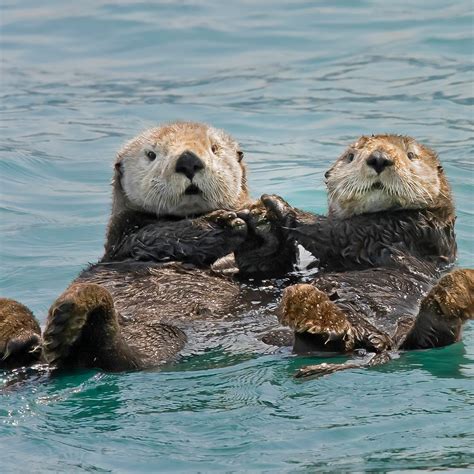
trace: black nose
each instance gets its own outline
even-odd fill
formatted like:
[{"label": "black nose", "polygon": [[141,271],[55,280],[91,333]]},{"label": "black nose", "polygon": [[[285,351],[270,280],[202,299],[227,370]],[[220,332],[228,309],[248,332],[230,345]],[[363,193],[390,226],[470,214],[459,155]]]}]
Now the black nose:
[{"label": "black nose", "polygon": [[204,164],[201,160],[197,155],[190,151],[184,151],[178,159],[176,163],[175,170],[177,173],[181,173],[188,177],[191,180],[198,171],[204,169]]},{"label": "black nose", "polygon": [[376,151],[368,157],[366,161],[367,165],[373,168],[379,175],[385,168],[393,165],[393,161],[387,158],[385,154],[379,151]]}]

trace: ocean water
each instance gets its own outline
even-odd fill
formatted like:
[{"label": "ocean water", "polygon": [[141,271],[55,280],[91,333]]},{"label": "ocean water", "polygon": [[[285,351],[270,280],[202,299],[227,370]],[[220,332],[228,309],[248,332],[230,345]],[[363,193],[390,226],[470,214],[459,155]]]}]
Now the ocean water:
[{"label": "ocean water", "polygon": [[[110,178],[114,154],[121,144],[146,127],[176,119],[205,121],[229,131],[242,143],[249,169],[252,194],[278,193],[297,206],[311,211],[326,212],[323,173],[347,144],[359,135],[385,131],[412,135],[438,151],[454,189],[458,215],[459,265],[474,267],[473,226],[473,4],[468,0],[398,1],[214,1],[84,0],[80,2],[3,0],[0,22],[2,126],[0,136],[0,294],[25,302],[43,323],[50,304],[87,263],[100,258],[110,203]],[[315,472],[474,469],[474,323],[466,326],[464,341],[447,348],[409,353],[381,368],[340,372],[329,377],[301,382],[291,377],[296,369],[315,360],[291,355],[288,351],[274,354],[243,353],[238,355],[218,350],[196,356],[160,372],[111,374],[89,371],[52,378],[34,376],[0,394],[0,472],[89,472],[240,471]],[[0,384],[5,385],[11,374],[0,373]]]}]

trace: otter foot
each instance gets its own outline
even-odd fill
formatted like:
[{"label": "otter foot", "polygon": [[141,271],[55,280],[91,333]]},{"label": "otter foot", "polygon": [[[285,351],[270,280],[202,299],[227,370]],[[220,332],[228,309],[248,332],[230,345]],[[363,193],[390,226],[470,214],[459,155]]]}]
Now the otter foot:
[{"label": "otter foot", "polygon": [[356,361],[352,360],[345,363],[338,364],[332,363],[324,363],[313,365],[303,367],[296,372],[295,378],[320,377],[341,371],[356,368],[365,368],[383,364],[391,360],[391,355],[387,352],[376,353],[378,354],[371,353],[367,354],[361,361]]},{"label": "otter foot", "polygon": [[474,318],[474,269],[457,269],[442,277],[421,302],[419,314],[405,340],[400,347],[404,349],[421,349],[433,347],[440,347],[451,344],[460,340],[461,336],[463,323]]},{"label": "otter foot", "polygon": [[0,369],[5,368],[9,369],[29,365],[39,361],[41,352],[40,349],[40,328],[31,311],[25,306],[13,300],[4,298],[0,298]]},{"label": "otter foot", "polygon": [[87,322],[91,312],[96,308],[105,306],[107,314],[113,313],[113,303],[111,295],[104,289],[98,285],[92,284],[75,284],[70,287],[54,302],[49,311],[46,327],[43,336],[43,351],[45,359],[49,363],[53,363],[68,356],[76,342],[81,338],[83,330]]},{"label": "otter foot", "polygon": [[284,292],[280,308],[280,322],[292,328],[295,332],[294,352],[299,353],[305,353],[319,351],[348,352],[354,348],[355,341],[353,328],[343,311],[323,292],[309,284],[298,284],[287,288]]},{"label": "otter foot", "polygon": [[112,297],[108,291],[99,285],[76,283],[67,289],[55,302],[49,310],[46,328],[43,337],[43,355],[46,361],[59,367],[96,367],[108,370],[111,363],[114,370],[122,370],[135,367],[136,362],[121,339],[120,330],[114,308]]}]

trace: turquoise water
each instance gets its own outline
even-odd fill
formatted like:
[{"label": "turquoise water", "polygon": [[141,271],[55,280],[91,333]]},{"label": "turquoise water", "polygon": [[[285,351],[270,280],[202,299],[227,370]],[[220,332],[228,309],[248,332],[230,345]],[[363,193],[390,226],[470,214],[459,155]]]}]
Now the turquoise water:
[{"label": "turquoise water", "polygon": [[[0,138],[0,216],[1,294],[23,301],[44,322],[48,307],[81,269],[100,256],[109,208],[111,165],[119,145],[142,129],[174,118],[206,121],[231,132],[242,142],[250,172],[250,186],[255,197],[264,192],[278,193],[299,207],[324,213],[326,207],[323,173],[348,142],[361,134],[386,131],[413,135],[438,151],[454,188],[458,211],[459,264],[474,267],[473,170],[472,164],[473,30],[471,1],[392,2],[374,1],[241,1],[235,2],[187,1],[173,2],[84,0],[80,2],[4,0],[1,21],[2,64],[1,89],[3,120]],[[301,382],[292,378],[295,369],[315,360],[293,356],[288,352],[272,354],[217,350],[193,357],[164,371],[111,375],[91,371],[51,379],[34,377],[0,395],[0,472],[64,472],[251,471],[382,471],[443,468],[473,469],[474,323],[469,323],[463,342],[444,349],[409,353],[383,368],[342,372],[322,379]]]}]

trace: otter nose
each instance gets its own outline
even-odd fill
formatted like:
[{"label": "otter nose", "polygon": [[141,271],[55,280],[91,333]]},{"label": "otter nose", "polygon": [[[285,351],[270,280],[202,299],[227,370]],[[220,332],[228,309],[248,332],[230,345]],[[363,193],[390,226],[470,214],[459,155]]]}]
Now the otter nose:
[{"label": "otter nose", "polygon": [[393,161],[387,158],[385,154],[379,151],[376,151],[368,157],[366,161],[367,165],[371,167],[379,174],[386,168],[393,165]]},{"label": "otter nose", "polygon": [[204,164],[201,160],[197,155],[190,151],[186,151],[181,154],[176,163],[175,172],[183,174],[191,180],[198,171],[204,169]]}]

